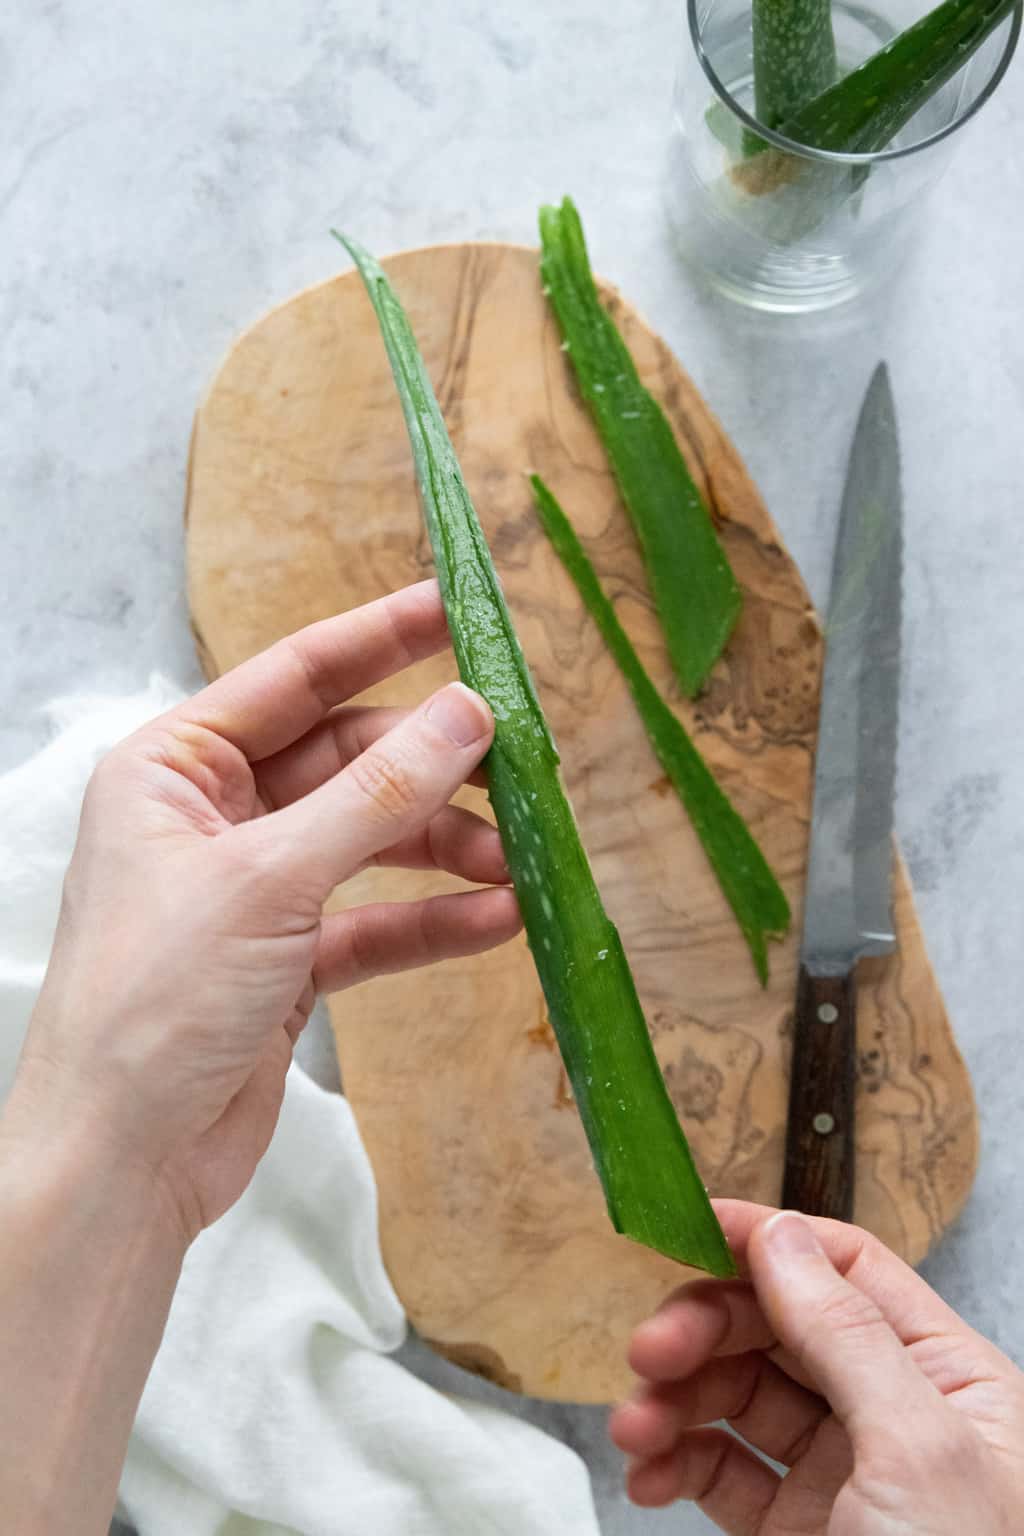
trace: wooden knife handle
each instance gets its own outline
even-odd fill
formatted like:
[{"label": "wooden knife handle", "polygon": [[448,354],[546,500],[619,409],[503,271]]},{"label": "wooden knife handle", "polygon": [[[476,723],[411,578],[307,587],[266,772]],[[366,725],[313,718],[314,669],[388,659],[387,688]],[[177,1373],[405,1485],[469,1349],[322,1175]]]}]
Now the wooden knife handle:
[{"label": "wooden knife handle", "polygon": [[786,1208],[847,1221],[852,1219],[854,1190],[854,1102],[856,1067],[856,994],[854,970],[844,976],[812,976],[801,964],[797,989],[782,1204]]}]

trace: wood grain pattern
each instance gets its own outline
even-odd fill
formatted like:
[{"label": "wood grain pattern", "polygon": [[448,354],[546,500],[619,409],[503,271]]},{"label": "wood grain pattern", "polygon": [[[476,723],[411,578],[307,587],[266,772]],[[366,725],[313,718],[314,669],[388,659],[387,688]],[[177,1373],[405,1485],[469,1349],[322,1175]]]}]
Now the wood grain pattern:
[{"label": "wood grain pattern", "polygon": [[[798,943],[772,947],[770,986],[761,991],[740,934],[674,794],[661,777],[622,680],[537,524],[523,471],[538,470],[572,517],[642,657],[755,832],[788,892],[799,933],[821,653],[820,631],[803,585],[734,449],[667,348],[611,289],[605,292],[645,380],[662,402],[713,511],[746,599],[737,634],[694,705],[674,690],[636,544],[541,296],[534,252],[501,245],[465,245],[406,252],[387,263],[416,330],[561,750],[570,792],[606,903],[628,950],[667,1081],[711,1191],[776,1203],[781,1183]],[[628,1386],[622,1351],[629,1331],[687,1272],[612,1233],[524,942],[490,955],[378,980],[331,1002],[344,1077],[378,1179],[382,1244],[389,1271],[416,1327],[449,1357],[510,1387],[543,1396],[607,1402]],[[431,569],[401,413],[369,303],[353,273],[301,294],[248,331],[228,357],[196,419],[188,501],[188,570],[197,646],[211,676],[297,627],[415,580]],[[976,1124],[971,1090],[923,945],[903,864],[894,878],[899,953],[860,967],[856,1218],[916,1262],[963,1205],[976,1165]],[[446,878],[374,869],[344,888],[338,903],[414,895],[448,886]],[[379,701],[411,702],[454,673],[450,656],[422,664],[374,692]]]}]

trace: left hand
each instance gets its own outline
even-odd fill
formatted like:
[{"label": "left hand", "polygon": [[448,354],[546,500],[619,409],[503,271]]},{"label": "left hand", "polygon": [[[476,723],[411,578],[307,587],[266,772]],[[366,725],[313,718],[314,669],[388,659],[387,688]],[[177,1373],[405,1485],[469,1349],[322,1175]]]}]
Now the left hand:
[{"label": "left hand", "polygon": [[[13,1151],[56,1144],[107,1147],[123,1170],[142,1169],[171,1210],[186,1242],[230,1206],[246,1186],[276,1124],[293,1045],[320,991],[338,990],[377,974],[485,949],[514,935],[521,923],[495,828],[448,800],[477,768],[492,739],[493,721],[485,701],[456,683],[413,712],[336,705],[448,642],[437,584],[431,580],[305,630],[239,667],[122,743],[100,764],[88,788],[50,965],[0,1132]],[[367,906],[324,917],[323,904],[334,887],[369,863],[440,868],[492,888],[409,903]]]}]

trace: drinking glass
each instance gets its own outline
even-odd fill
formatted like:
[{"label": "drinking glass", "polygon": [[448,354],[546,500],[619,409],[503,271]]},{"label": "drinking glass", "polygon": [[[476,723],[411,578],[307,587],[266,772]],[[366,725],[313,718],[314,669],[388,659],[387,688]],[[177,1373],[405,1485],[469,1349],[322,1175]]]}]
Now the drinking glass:
[{"label": "drinking glass", "polygon": [[[843,154],[813,149],[759,126],[754,118],[753,56],[750,0],[687,0],[687,30],[677,74],[667,193],[669,217],[682,255],[727,296],[763,310],[806,311],[841,303],[874,286],[897,267],[907,251],[925,197],[944,170],[964,127],[995,89],[1011,60],[1021,29],[1021,2],[950,81],[937,91],[882,152],[868,154]],[[835,0],[832,15],[841,72],[857,66],[920,15],[920,0],[874,0],[870,6]],[[757,154],[749,153],[755,139],[766,141]]]}]

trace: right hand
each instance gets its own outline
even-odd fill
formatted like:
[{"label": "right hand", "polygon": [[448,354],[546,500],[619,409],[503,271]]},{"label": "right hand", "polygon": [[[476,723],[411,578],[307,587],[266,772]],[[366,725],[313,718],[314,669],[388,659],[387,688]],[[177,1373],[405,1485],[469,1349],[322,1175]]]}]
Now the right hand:
[{"label": "right hand", "polygon": [[[1009,1359],[965,1324],[917,1275],[872,1236],[853,1227],[734,1201],[714,1202],[745,1281],[698,1281],[677,1292],[634,1333],[629,1361],[644,1383],[612,1416],[609,1433],[631,1459],[627,1485],[634,1503],[655,1507],[691,1499],[729,1536],[1018,1536],[1024,1528],[1024,1376]],[[790,1469],[784,1479],[752,1453],[749,1444]],[[705,1425],[725,1418],[742,1440]]]}]

